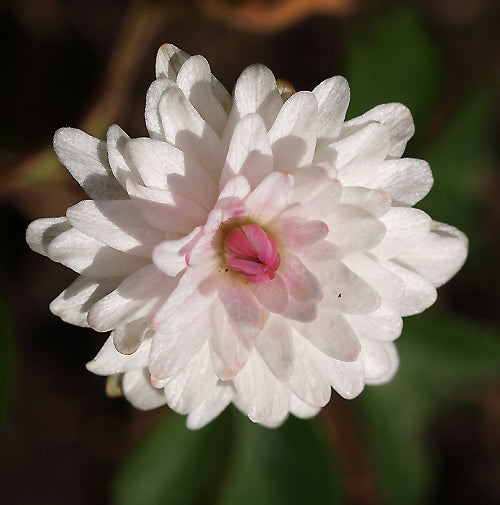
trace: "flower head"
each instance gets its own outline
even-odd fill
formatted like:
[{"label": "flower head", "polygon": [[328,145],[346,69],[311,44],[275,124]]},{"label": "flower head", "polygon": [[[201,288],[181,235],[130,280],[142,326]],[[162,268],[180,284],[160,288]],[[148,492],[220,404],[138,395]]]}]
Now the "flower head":
[{"label": "flower head", "polygon": [[401,333],[403,316],[419,313],[436,301],[436,288],[452,277],[465,261],[468,240],[454,227],[435,222],[412,206],[427,194],[433,182],[427,162],[401,157],[414,130],[411,115],[402,104],[383,104],[350,121],[344,121],[349,99],[348,83],[341,76],[325,80],[312,91],[281,95],[271,70],[258,64],[248,68],[238,78],[232,97],[212,75],[207,61],[201,56],[190,57],[173,45],[163,45],[158,52],[155,80],[148,90],[145,115],[149,138],[130,139],[117,125],[109,127],[106,143],[69,127],[57,131],[53,142],[57,155],[91,198],[68,209],[65,217],[37,220],[28,228],[27,239],[31,247],[81,274],[49,307],[65,321],[111,334],[88,369],[100,375],[121,374],[124,394],[137,408],[150,409],[166,403],[177,412],[189,414],[188,425],[194,428],[206,424],[232,402],[255,422],[277,427],[290,413],[303,418],[312,416],[329,401],[332,386],[344,398],[356,397],[366,384],[386,383],[397,370],[398,358],[393,342]]}]

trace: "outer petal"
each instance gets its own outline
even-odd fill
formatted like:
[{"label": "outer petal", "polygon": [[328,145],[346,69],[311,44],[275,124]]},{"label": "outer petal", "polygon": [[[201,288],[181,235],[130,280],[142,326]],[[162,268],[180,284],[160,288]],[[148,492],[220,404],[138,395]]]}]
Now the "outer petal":
[{"label": "outer petal", "polygon": [[390,342],[380,342],[372,340],[361,340],[362,350],[360,355],[360,359],[364,368],[365,382],[368,384],[382,384],[387,382],[392,379],[397,370],[399,363],[399,358],[394,344]]},{"label": "outer petal", "polygon": [[80,130],[72,128],[61,128],[54,134],[54,149],[61,162],[92,199],[122,199],[128,196],[115,178],[108,164],[106,144]]},{"label": "outer petal", "polygon": [[141,410],[148,410],[158,408],[166,403],[166,398],[162,392],[152,387],[150,380],[149,373],[145,368],[132,370],[124,373],[122,384],[124,395],[133,406]]},{"label": "outer petal", "polygon": [[51,242],[62,233],[63,233],[71,228],[71,226],[65,217],[60,217],[58,218],[42,218],[34,221],[27,227],[26,238],[27,242],[30,248],[34,251],[45,256],[48,256],[48,248]]}]

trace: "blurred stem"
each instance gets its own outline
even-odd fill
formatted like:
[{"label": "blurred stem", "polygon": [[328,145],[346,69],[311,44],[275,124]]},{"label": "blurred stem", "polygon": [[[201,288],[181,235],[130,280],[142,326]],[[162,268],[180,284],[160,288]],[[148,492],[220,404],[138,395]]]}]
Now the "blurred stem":
[{"label": "blurred stem", "polygon": [[[82,129],[99,138],[103,138],[109,125],[114,122],[119,112],[130,99],[131,91],[145,54],[150,51],[151,44],[165,17],[167,10],[164,3],[153,3],[142,0],[138,0],[131,3],[118,36],[105,73],[99,96],[79,125]],[[52,145],[48,145],[14,164],[2,173],[0,180],[0,198],[12,200],[26,214],[31,217],[38,215],[37,209],[44,194],[51,195],[48,189],[57,186],[64,186],[65,182],[70,180],[67,172],[59,162],[52,149]],[[70,188],[68,199],[72,198],[74,192]]]},{"label": "blurred stem", "polygon": [[320,416],[328,437],[332,444],[332,450],[338,451],[340,460],[343,467],[345,490],[348,505],[381,505],[381,501],[369,458],[359,430],[357,424],[358,419],[351,407],[345,400],[338,398],[333,400],[321,410]]}]

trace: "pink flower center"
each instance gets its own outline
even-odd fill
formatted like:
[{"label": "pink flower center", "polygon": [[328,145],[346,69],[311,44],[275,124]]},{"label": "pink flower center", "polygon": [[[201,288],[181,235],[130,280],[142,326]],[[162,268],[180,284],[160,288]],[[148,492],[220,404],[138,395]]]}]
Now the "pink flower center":
[{"label": "pink flower center", "polygon": [[274,278],[277,270],[280,264],[280,256],[277,250],[276,244],[272,237],[268,234],[259,226],[255,224],[249,224],[236,227],[230,231],[225,240],[225,259],[228,266],[237,273],[245,280],[252,283],[263,283]]}]

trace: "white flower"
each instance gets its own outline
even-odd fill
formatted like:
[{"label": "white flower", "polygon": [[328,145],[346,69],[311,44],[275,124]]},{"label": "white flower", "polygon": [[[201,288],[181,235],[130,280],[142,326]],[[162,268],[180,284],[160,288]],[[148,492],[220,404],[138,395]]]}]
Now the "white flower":
[{"label": "white flower", "polygon": [[175,411],[188,414],[188,427],[201,427],[219,414],[231,401],[255,422],[277,427],[290,413],[303,418],[313,416],[330,398],[331,386],[344,398],[356,397],[366,384],[386,383],[397,370],[398,358],[393,341],[401,334],[403,316],[419,313],[436,301],[436,288],[448,280],[463,264],[468,250],[466,237],[454,227],[435,222],[412,206],[426,195],[434,181],[426,161],[400,158],[414,130],[411,115],[402,104],[385,104],[344,123],[349,97],[348,83],[341,76],[325,80],[311,92],[297,92],[284,102],[270,69],[260,65],[249,66],[239,77],[232,97],[212,75],[207,61],[201,56],[191,57],[170,44],[159,49],[155,79],[147,93],[145,117],[150,138],[131,139],[116,125],[109,128],[106,143],[71,128],[58,130],[53,141],[57,155],[91,198],[68,209],[66,217],[36,220],[28,229],[27,238],[30,247],[81,274],[49,307],[66,322],[112,333],[88,369],[100,375],[123,374],[123,393],[137,408],[150,409],[166,403]]}]

